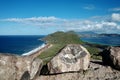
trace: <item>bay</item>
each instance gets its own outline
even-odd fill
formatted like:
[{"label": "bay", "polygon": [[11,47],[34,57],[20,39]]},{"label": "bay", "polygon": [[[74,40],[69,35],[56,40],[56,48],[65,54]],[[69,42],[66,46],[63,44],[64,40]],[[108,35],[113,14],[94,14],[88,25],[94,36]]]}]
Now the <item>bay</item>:
[{"label": "bay", "polygon": [[82,40],[86,42],[99,44],[113,46],[120,46],[120,36],[103,36],[101,37],[85,37],[79,38]]}]

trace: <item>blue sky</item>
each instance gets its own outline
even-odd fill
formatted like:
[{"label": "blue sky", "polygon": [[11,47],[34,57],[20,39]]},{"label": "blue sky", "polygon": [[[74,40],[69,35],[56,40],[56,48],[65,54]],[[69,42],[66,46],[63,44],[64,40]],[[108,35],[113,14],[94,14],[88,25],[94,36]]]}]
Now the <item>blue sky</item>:
[{"label": "blue sky", "polygon": [[120,0],[0,0],[0,35],[44,35],[57,31],[67,31],[71,30],[80,31],[93,31],[99,33],[120,33]]}]

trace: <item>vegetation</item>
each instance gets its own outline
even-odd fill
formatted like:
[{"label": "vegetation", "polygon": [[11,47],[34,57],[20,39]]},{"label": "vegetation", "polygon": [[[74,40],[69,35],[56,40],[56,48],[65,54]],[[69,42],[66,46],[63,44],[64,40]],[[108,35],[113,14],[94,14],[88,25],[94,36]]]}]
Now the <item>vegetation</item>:
[{"label": "vegetation", "polygon": [[98,54],[101,50],[99,49],[103,48],[103,46],[95,44],[91,44],[84,42],[81,40],[80,39],[80,38],[75,32],[71,31],[67,32],[63,32],[59,31],[60,32],[56,32],[47,36],[41,40],[47,41],[45,42],[49,43],[54,45],[53,46],[40,54],[38,57],[42,59],[44,62],[45,65],[49,60],[53,58],[54,55],[55,57],[56,53],[57,53],[67,44],[81,44],[85,47],[87,48],[87,49],[90,53],[92,58],[95,59],[101,59],[100,55],[99,57]]},{"label": "vegetation", "polygon": [[53,58],[53,56],[54,56],[66,45],[57,44],[53,44],[53,46],[40,54],[38,57],[44,61],[44,64],[46,64],[49,60]]},{"label": "vegetation", "polygon": [[71,43],[81,44],[84,42],[82,41],[81,41],[79,36],[73,32],[71,31],[67,32],[63,32],[59,31],[57,32],[56,32],[52,34],[49,35],[42,40],[46,41],[47,43],[56,44],[73,44]]},{"label": "vegetation", "polygon": [[100,59],[98,60],[103,59],[101,58],[103,57],[99,56],[100,50],[98,48],[89,46],[86,46],[86,49],[90,52],[92,60],[93,59]]},{"label": "vegetation", "polygon": [[97,59],[101,60],[102,58],[99,53],[104,49],[108,47],[108,45],[93,44],[92,42],[92,44],[87,42],[85,42],[83,46],[86,47],[89,52],[90,52],[92,60],[93,59]]}]

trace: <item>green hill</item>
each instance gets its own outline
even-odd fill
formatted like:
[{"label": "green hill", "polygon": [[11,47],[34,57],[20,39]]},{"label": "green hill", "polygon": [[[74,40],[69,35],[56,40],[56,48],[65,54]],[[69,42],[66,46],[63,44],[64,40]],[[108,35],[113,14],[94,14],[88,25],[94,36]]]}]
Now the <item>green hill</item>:
[{"label": "green hill", "polygon": [[45,64],[51,59],[63,48],[64,48],[65,45],[70,44],[81,44],[85,47],[87,48],[87,49],[90,53],[92,58],[95,59],[101,59],[101,57],[99,56],[97,56],[100,51],[101,47],[103,47],[103,46],[95,44],[91,44],[81,41],[79,36],[73,31],[65,32],[58,31],[58,32],[53,33],[48,35],[44,38],[41,40],[47,41],[45,42],[50,44],[54,45],[50,48],[41,53],[38,57],[44,61],[44,65]]},{"label": "green hill", "polygon": [[58,32],[53,33],[48,35],[44,38],[41,40],[43,40],[47,43],[54,45],[53,46],[40,54],[38,57],[44,61],[44,65],[45,64],[53,57],[67,44],[83,44],[83,41],[81,41],[79,36],[74,32],[73,31],[65,32],[58,31]]},{"label": "green hill", "polygon": [[75,33],[71,31],[67,32],[63,32],[59,31],[57,32],[56,32],[45,37],[46,38],[42,39],[48,43],[55,44],[70,44],[74,43],[79,44],[83,43],[80,39],[80,37]]}]

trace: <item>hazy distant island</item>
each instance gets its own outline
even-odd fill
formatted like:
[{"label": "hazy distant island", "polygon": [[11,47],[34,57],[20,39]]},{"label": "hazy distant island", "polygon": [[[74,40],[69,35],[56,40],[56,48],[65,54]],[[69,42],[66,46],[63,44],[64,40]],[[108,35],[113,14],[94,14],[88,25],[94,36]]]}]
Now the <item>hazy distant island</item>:
[{"label": "hazy distant island", "polygon": [[104,37],[108,36],[109,37],[120,37],[120,34],[114,33],[98,33],[91,31],[84,31],[82,32],[75,32],[81,37]]},{"label": "hazy distant island", "polygon": [[99,34],[99,36],[104,36],[115,37],[120,37],[120,34],[113,34],[101,33],[103,34]]},{"label": "hazy distant island", "polygon": [[111,46],[120,46],[119,39],[120,41],[120,34],[114,33],[98,33],[90,31],[87,31],[83,32],[75,32],[81,37],[79,38],[85,42],[91,43],[94,44],[106,45]]}]

